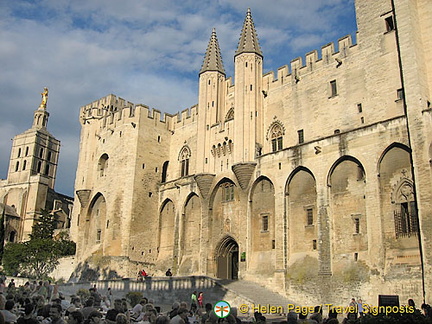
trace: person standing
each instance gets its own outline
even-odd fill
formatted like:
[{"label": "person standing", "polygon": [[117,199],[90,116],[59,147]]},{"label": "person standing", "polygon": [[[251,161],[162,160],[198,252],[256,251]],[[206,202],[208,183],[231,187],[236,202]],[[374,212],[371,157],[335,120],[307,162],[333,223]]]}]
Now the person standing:
[{"label": "person standing", "polygon": [[194,313],[197,311],[197,306],[198,302],[197,297],[197,291],[193,291],[193,292],[191,296],[191,306],[190,311]]},{"label": "person standing", "polygon": [[199,292],[197,299],[198,300],[198,304],[199,308],[203,308],[204,305],[203,300],[203,292]]},{"label": "person standing", "polygon": [[353,320],[357,319],[358,311],[358,306],[355,300],[355,298],[352,298],[350,303],[349,306],[348,314],[347,315],[347,319],[350,320],[352,319]]},{"label": "person standing", "polygon": [[360,317],[363,317],[364,312],[363,308],[363,304],[362,299],[358,299],[357,305],[358,307],[358,312]]}]

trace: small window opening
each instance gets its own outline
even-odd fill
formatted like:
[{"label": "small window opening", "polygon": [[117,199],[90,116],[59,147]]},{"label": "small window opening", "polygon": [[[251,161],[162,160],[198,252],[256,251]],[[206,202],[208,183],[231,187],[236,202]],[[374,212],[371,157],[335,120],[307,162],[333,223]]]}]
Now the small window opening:
[{"label": "small window opening", "polygon": [[354,220],[355,230],[355,234],[360,234],[360,220],[359,218],[355,218]]},{"label": "small window opening", "polygon": [[16,233],[15,231],[11,231],[9,235],[9,242],[15,242]]},{"label": "small window opening", "polygon": [[307,210],[306,208],[306,217],[307,225],[309,226],[313,225],[313,210],[312,208],[308,208]]},{"label": "small window opening", "polygon": [[362,113],[362,104],[360,103],[358,104],[357,105],[358,113]]},{"label": "small window opening", "polygon": [[263,232],[267,232],[269,228],[269,220],[268,215],[264,215],[263,217],[262,215],[262,230]]},{"label": "small window opening", "polygon": [[393,15],[390,16],[386,18],[385,19],[386,31],[389,32],[395,30],[395,25]]},{"label": "small window opening", "polygon": [[331,82],[330,80],[331,96],[332,97],[337,96],[338,92],[337,94],[337,85],[336,80],[332,80]]},{"label": "small window opening", "polygon": [[312,242],[312,246],[313,250],[317,250],[317,240],[313,240]]},{"label": "small window opening", "polygon": [[398,89],[397,92],[397,100],[403,100],[404,98],[404,93],[402,88],[400,89]]},{"label": "small window opening", "polygon": [[101,229],[98,229],[97,232],[96,239],[96,243],[100,243],[101,239]]},{"label": "small window opening", "polygon": [[45,167],[45,172],[44,173],[45,175],[49,175],[50,165],[47,163]]},{"label": "small window opening", "polygon": [[302,130],[298,130],[298,143],[300,144],[304,143],[304,133],[303,128]]}]

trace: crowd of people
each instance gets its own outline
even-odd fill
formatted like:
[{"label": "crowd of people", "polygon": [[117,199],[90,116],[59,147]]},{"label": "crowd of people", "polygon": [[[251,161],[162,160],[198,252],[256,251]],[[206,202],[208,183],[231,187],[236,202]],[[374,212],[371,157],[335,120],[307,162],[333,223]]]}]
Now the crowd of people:
[{"label": "crowd of people", "polygon": [[[300,323],[319,324],[328,324],[371,323],[378,323],[382,324],[389,323],[432,323],[432,309],[430,305],[426,304],[421,304],[421,310],[417,309],[413,299],[409,299],[407,305],[400,306],[398,305],[375,307],[375,311],[371,310],[370,305],[363,303],[362,299],[358,299],[352,298],[347,307],[329,307],[327,316],[323,317],[323,309],[322,305],[316,306],[312,313],[304,312],[291,312],[287,314],[287,320],[278,324],[296,324]],[[262,317],[261,314],[255,314],[256,319]],[[346,311],[341,312],[341,308]]]},{"label": "crowd of people", "polygon": [[354,311],[350,311],[345,314],[341,314],[331,309],[323,317],[323,309],[320,305],[316,307],[313,313],[291,312],[284,318],[267,318],[263,314],[255,312],[252,318],[239,318],[235,307],[231,308],[229,315],[224,318],[219,318],[214,312],[212,303],[204,303],[204,292],[193,291],[188,301],[175,301],[169,311],[162,311],[153,300],[144,297],[135,305],[125,298],[120,299],[114,298],[109,287],[106,296],[102,296],[95,286],[89,288],[83,296],[73,295],[67,300],[59,290],[57,285],[52,285],[50,281],[28,282],[17,288],[12,278],[6,287],[4,279],[0,279],[0,324],[139,324],[239,324],[243,321],[263,324],[270,322],[281,324],[306,323],[318,324],[353,323],[385,323],[432,323],[432,309],[428,304],[423,304],[420,310],[416,309],[414,301],[410,299],[407,304],[415,311],[407,317],[393,317],[393,321],[386,321],[378,317],[372,318],[368,317],[368,312],[364,308],[361,299],[357,301],[353,298],[349,304]]},{"label": "crowd of people", "polygon": [[136,305],[132,305],[126,298],[119,299],[114,297],[109,287],[106,296],[101,295],[95,286],[89,288],[86,296],[73,295],[67,298],[60,292],[57,285],[53,285],[50,281],[28,282],[17,288],[12,278],[6,287],[5,280],[0,278],[0,324],[114,324],[132,324],[136,323],[147,324],[215,324],[219,321],[212,310],[212,305],[208,302],[205,306],[203,292],[198,293],[194,290],[189,301],[175,301],[168,312],[162,312],[160,307],[155,304],[153,300],[143,297]]}]

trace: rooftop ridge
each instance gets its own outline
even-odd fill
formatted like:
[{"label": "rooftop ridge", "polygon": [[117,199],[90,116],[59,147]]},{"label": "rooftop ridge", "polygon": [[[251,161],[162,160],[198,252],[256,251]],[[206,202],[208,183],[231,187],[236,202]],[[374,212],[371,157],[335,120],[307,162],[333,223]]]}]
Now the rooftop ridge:
[{"label": "rooftop ridge", "polygon": [[211,36],[208,45],[202,67],[199,74],[209,71],[217,71],[225,75],[225,72],[224,68],[221,54],[219,44],[217,37],[215,28],[213,28]]},{"label": "rooftop ridge", "polygon": [[234,56],[244,53],[253,53],[263,56],[259,43],[255,27],[253,21],[250,8],[248,8],[246,16],[244,22],[240,37],[237,50]]}]

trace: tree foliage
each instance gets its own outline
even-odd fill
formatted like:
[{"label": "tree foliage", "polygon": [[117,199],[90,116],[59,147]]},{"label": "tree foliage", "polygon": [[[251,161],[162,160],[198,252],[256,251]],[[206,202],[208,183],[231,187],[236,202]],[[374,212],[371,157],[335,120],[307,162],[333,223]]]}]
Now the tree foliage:
[{"label": "tree foliage", "polygon": [[32,233],[29,235],[31,240],[34,239],[53,239],[54,232],[57,226],[57,220],[55,215],[51,214],[46,210],[42,208],[39,218],[35,220],[35,222],[32,228]]},{"label": "tree foliage", "polygon": [[57,242],[51,239],[31,239],[30,241],[19,243],[11,243],[6,245],[3,263],[5,272],[11,275],[18,274],[32,278],[43,278],[53,271],[58,264],[58,260],[60,257],[57,247]]},{"label": "tree foliage", "polygon": [[19,274],[31,278],[43,278],[53,271],[59,263],[58,259],[64,256],[75,254],[76,244],[69,240],[67,233],[61,233],[57,239],[52,238],[57,225],[57,221],[54,215],[51,215],[47,210],[42,210],[39,219],[35,221],[29,241],[18,243],[8,243],[5,247],[3,261],[3,267],[7,275],[15,275]]}]

